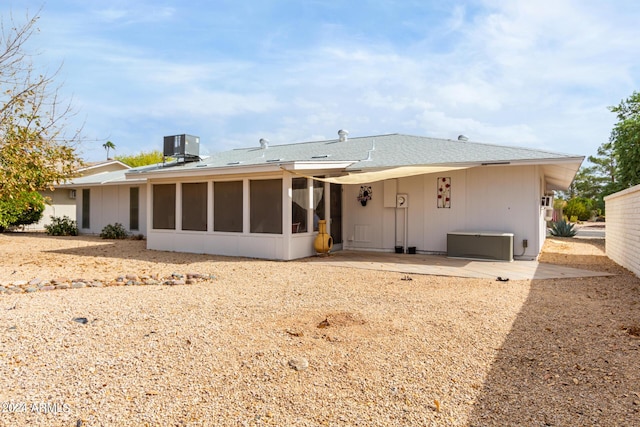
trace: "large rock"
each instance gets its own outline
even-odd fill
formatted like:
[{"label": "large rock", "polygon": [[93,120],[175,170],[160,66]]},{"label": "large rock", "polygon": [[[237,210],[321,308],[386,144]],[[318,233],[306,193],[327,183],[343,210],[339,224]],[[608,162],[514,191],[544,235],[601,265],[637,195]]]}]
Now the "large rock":
[{"label": "large rock", "polygon": [[300,371],[305,370],[309,367],[309,363],[308,360],[302,357],[295,357],[291,359],[290,359],[288,363],[289,366],[293,369],[297,371]]}]

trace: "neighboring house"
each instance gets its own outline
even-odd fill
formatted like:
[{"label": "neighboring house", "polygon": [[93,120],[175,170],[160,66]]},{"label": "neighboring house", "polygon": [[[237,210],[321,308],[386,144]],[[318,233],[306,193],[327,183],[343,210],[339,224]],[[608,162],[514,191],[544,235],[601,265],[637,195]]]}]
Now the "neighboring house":
[{"label": "neighboring house", "polygon": [[78,170],[78,176],[82,176],[93,175],[102,173],[127,170],[132,169],[128,165],[117,160],[110,159],[106,161],[92,162],[87,163],[86,166]]},{"label": "neighboring house", "polygon": [[120,222],[133,231],[130,219],[138,212],[137,232],[147,235],[147,247],[151,249],[287,260],[313,255],[318,219],[326,219],[335,249],[393,251],[397,246],[414,248],[419,253],[446,253],[449,232],[513,234],[512,253],[519,259],[537,259],[546,236],[545,208],[553,191],[567,189],[585,157],[531,149],[397,134],[350,138],[342,131],[338,139],[332,140],[270,146],[264,139],[259,146],[218,153],[205,160],[133,169],[110,179],[85,178],[75,179],[80,232],[98,233],[107,223]]},{"label": "neighboring house", "polygon": [[147,229],[147,189],[146,178],[127,178],[127,173],[164,167],[161,164],[134,168],[116,170],[78,177],[66,184],[58,186],[57,189],[62,190],[73,187],[76,195],[73,215],[77,220],[78,229],[81,234],[100,234],[103,228],[110,224],[120,223],[129,233],[146,235]]},{"label": "neighboring house", "polygon": [[[76,221],[76,202],[77,190],[72,186],[63,185],[61,186],[56,186],[54,190],[46,190],[40,192],[47,201],[42,219],[37,223],[24,227],[28,230],[44,230],[45,225],[50,224],[52,216],[59,217],[66,216]],[[107,161],[89,163],[84,167],[77,171],[79,177],[87,176],[116,171],[124,171],[130,169],[128,165],[116,160],[109,160]]]}]

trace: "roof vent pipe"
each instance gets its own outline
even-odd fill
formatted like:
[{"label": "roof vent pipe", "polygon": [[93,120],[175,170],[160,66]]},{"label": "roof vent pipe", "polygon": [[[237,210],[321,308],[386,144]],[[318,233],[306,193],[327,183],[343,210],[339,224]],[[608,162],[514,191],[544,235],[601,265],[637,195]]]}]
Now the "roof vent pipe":
[{"label": "roof vent pipe", "polygon": [[458,141],[460,141],[464,142],[468,141],[468,137],[464,135],[462,135],[462,134],[458,136]]},{"label": "roof vent pipe", "polygon": [[261,138],[259,141],[262,150],[263,149],[267,149],[269,144],[269,141],[267,139]]},{"label": "roof vent pipe", "polygon": [[338,131],[339,139],[340,143],[341,142],[347,141],[347,137],[349,133],[347,130],[344,130],[342,129]]}]

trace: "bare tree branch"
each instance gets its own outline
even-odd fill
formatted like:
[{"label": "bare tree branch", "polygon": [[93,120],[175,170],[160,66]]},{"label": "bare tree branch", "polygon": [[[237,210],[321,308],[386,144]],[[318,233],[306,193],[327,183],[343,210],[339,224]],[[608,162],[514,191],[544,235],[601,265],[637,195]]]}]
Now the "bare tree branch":
[{"label": "bare tree branch", "polygon": [[74,114],[71,104],[62,102],[60,98],[60,86],[54,84],[60,68],[51,74],[37,72],[25,47],[26,42],[37,32],[36,24],[40,15],[31,16],[27,13],[24,25],[17,24],[11,13],[8,23],[0,20],[0,198],[13,198],[15,194],[25,191],[43,190],[68,179],[82,163],[75,151],[79,138],[79,131],[72,132],[71,138],[66,135],[69,120]]}]

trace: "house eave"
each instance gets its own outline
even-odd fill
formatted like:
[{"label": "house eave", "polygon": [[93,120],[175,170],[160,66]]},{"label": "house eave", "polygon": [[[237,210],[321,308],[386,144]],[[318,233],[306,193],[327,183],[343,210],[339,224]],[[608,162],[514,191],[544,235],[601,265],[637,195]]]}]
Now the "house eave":
[{"label": "house eave", "polygon": [[386,179],[406,177],[410,176],[481,167],[528,166],[541,166],[543,170],[548,189],[560,189],[564,186],[568,187],[571,183],[584,158],[585,157],[564,157],[566,158],[499,160],[481,160],[473,162],[447,163],[415,165],[403,165],[367,168],[363,167],[363,161],[356,164],[353,169],[347,169],[348,175],[329,179],[330,182],[346,184],[359,184],[367,182],[374,182]]},{"label": "house eave", "polygon": [[170,168],[144,172],[129,172],[125,174],[127,180],[142,177],[149,179],[159,179],[207,176],[244,175],[251,175],[278,172],[282,172],[282,169],[296,171],[316,171],[326,173],[342,171],[353,163],[352,161],[333,161],[329,162],[307,161],[275,161],[267,163],[244,165],[238,164],[223,166],[211,166],[204,164],[184,169]]},{"label": "house eave", "polygon": [[129,180],[108,180],[97,182],[76,183],[72,182],[58,185],[54,186],[54,188],[68,188],[91,187],[96,187],[114,185],[123,185],[142,184],[146,183],[146,179],[133,179]]},{"label": "house eave", "polygon": [[506,165],[519,166],[534,165],[540,167],[544,175],[546,191],[551,191],[556,190],[563,191],[569,188],[585,158],[584,156],[565,157],[524,160],[516,160],[500,162],[486,162],[479,165],[484,167],[489,166],[502,166]]}]

